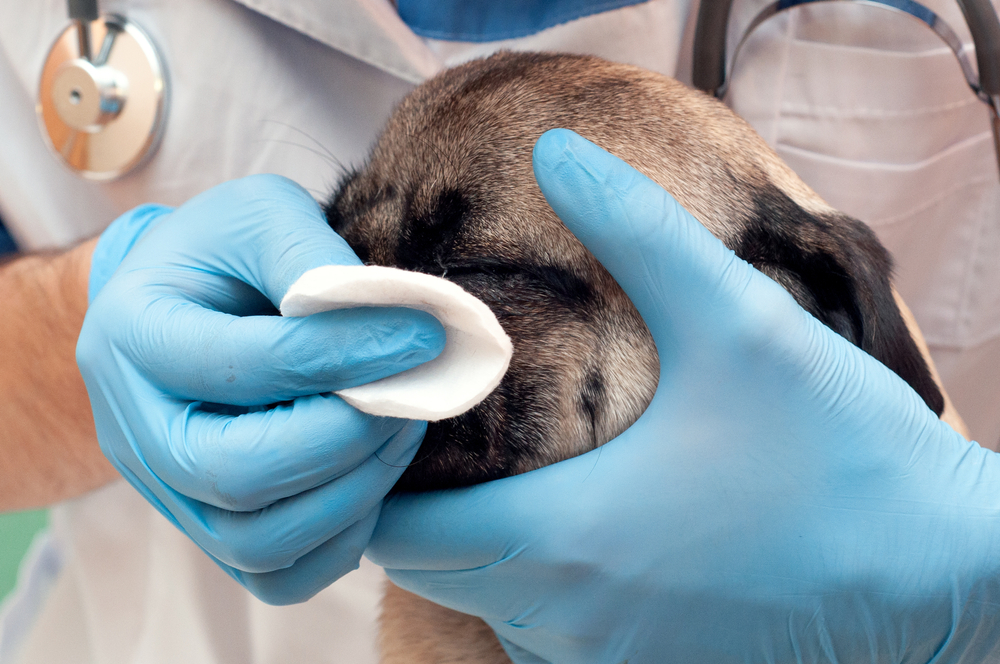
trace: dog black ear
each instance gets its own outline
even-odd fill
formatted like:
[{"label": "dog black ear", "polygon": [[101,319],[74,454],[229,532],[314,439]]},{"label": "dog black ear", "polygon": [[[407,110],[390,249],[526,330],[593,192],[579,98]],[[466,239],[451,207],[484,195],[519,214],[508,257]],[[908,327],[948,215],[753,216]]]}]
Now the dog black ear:
[{"label": "dog black ear", "polygon": [[755,209],[736,241],[736,253],[786,288],[804,308],[832,329],[880,361],[907,382],[938,416],[944,407],[943,397],[909,331],[894,298],[890,282],[891,258],[872,231],[862,222],[842,214],[814,215],[801,208],[777,187],[759,188],[754,195]]}]

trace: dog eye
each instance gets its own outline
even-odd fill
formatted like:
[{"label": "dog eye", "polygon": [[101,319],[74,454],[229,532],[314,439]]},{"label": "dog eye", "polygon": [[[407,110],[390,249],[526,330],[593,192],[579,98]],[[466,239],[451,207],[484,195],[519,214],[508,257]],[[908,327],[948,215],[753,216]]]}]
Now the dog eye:
[{"label": "dog eye", "polygon": [[517,282],[522,286],[545,291],[546,295],[558,303],[571,308],[581,308],[589,306],[594,300],[594,289],[588,281],[572,270],[560,266],[523,263],[501,259],[483,258],[441,265],[443,278],[454,279],[469,276],[483,276],[497,282],[507,282],[513,287]]}]

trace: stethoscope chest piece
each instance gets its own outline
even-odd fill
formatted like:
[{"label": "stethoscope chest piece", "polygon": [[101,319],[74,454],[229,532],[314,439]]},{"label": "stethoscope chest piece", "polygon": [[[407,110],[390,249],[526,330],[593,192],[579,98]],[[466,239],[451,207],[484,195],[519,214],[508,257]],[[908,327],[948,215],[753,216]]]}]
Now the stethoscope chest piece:
[{"label": "stethoscope chest piece", "polygon": [[[109,15],[90,22],[75,21],[57,38],[47,56],[41,77],[37,110],[43,134],[52,150],[72,170],[89,179],[106,181],[121,177],[144,163],[156,149],[163,132],[166,117],[167,85],[163,61],[151,40],[138,26],[119,16]],[[91,53],[91,43],[97,46],[96,53]]]}]

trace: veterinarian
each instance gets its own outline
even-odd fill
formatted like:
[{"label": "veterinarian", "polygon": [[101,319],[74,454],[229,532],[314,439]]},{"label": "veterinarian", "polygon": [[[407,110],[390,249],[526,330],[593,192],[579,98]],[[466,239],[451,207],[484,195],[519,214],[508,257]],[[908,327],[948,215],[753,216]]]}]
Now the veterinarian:
[{"label": "veterinarian", "polygon": [[[19,592],[2,609],[0,662],[374,662],[374,623],[382,571],[360,556],[365,549],[401,585],[487,619],[517,662],[776,661],[980,661],[997,657],[998,461],[936,421],[897,378],[806,316],[769,282],[733,258],[663,192],[613,158],[565,131],[547,135],[535,150],[536,174],[552,206],[625,287],[656,337],[664,370],[656,400],[637,425],[598,452],[511,479],[451,494],[381,501],[422,437],[423,424],[362,416],[325,392],[408,368],[435,355],[442,342],[437,323],[407,310],[342,312],[295,321],[245,315],[269,312],[298,274],[318,264],[359,260],[326,228],[316,203],[339,174],[330,159],[358,164],[393,106],[412,86],[450,65],[506,47],[591,53],[684,78],[695,9],[685,0],[529,3],[510,15],[493,14],[499,3],[359,0],[191,0],[104,3],[146,27],[168,62],[172,98],[162,144],[146,165],[117,182],[87,182],[62,167],[45,147],[34,112],[38,75],[50,42],[66,24],[65,3],[0,4],[0,214],[25,251],[41,251],[2,265],[0,497],[3,510],[53,504],[51,531],[24,566]],[[977,440],[991,447],[1000,435],[1000,218],[1000,186],[986,112],[965,87],[951,55],[920,25],[860,7],[823,5],[796,10],[763,26],[747,45],[727,99],[829,203],[870,223],[897,258],[896,284],[923,327],[945,385]],[[926,3],[960,28],[958,9],[946,0]],[[80,347],[82,382],[73,359],[82,322],[92,300]]]}]

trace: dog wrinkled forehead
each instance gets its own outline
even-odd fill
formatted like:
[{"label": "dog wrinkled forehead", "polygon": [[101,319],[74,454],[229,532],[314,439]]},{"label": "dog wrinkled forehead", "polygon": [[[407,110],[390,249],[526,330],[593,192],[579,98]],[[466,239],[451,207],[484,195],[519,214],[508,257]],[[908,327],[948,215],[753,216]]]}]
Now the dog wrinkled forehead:
[{"label": "dog wrinkled forehead", "polygon": [[[536,184],[531,169],[531,151],[534,143],[549,123],[513,113],[520,103],[517,94],[505,88],[500,95],[487,94],[481,85],[435,85],[402,103],[382,135],[364,169],[348,176],[332,206],[331,225],[339,232],[351,234],[351,226],[363,219],[364,231],[347,238],[364,245],[371,261],[380,262],[393,256],[407,269],[429,269],[441,263],[446,255],[458,252],[464,256],[502,256],[532,264],[587,260],[587,253],[550,210]],[[502,102],[507,109],[500,113],[494,104]],[[445,87],[447,94],[431,92]]]},{"label": "dog wrinkled forehead", "polygon": [[720,238],[731,232],[739,210],[749,215],[747,188],[779,176],[799,204],[816,207],[818,200],[768,149],[752,131],[722,105],[669,79],[632,67],[583,56],[503,53],[451,69],[415,89],[395,110],[360,176],[345,189],[363,192],[367,200],[354,200],[349,190],[344,202],[347,208],[361,210],[370,205],[393,203],[416,219],[455,219],[454,211],[475,207],[483,224],[502,217],[524,232],[538,228],[538,235],[564,235],[567,250],[576,244],[559,229],[534,181],[530,162],[534,143],[545,130],[560,127],[571,129],[618,155],[666,188]]}]

